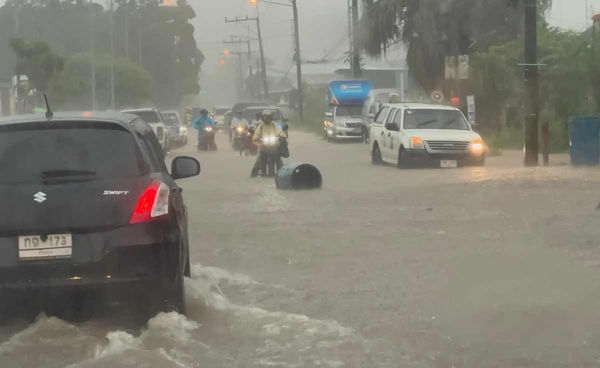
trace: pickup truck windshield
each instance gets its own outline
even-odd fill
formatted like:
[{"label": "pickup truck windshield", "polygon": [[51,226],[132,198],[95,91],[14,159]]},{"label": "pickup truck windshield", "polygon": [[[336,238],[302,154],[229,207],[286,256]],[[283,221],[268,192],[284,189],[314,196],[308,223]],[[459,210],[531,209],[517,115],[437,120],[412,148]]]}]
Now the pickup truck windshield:
[{"label": "pickup truck windshield", "polygon": [[339,116],[348,117],[360,117],[362,114],[362,107],[360,106],[338,106],[336,109],[336,116],[341,117]]},{"label": "pickup truck windshield", "polygon": [[434,129],[457,130],[469,130],[469,126],[468,123],[460,112],[453,110],[420,109],[419,109],[417,110],[406,110],[404,117],[404,129]]}]

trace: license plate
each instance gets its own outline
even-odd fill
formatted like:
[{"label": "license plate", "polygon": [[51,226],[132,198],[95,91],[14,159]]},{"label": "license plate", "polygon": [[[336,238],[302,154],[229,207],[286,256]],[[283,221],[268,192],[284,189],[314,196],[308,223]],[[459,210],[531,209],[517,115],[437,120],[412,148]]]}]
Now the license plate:
[{"label": "license plate", "polygon": [[70,258],[72,255],[72,234],[53,234],[43,238],[40,236],[22,236],[18,237],[19,255],[20,260],[30,260],[50,258]]},{"label": "license plate", "polygon": [[440,163],[441,168],[456,168],[458,167],[458,163],[457,160],[441,160]]}]

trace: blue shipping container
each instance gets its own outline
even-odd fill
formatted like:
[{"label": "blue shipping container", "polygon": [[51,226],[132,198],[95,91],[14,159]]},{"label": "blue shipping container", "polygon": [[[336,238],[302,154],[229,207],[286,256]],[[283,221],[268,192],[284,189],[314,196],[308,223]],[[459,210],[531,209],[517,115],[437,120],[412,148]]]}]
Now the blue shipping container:
[{"label": "blue shipping container", "polygon": [[600,164],[600,118],[592,117],[577,117],[572,120],[569,127],[570,141],[570,155],[572,165],[596,165]]}]

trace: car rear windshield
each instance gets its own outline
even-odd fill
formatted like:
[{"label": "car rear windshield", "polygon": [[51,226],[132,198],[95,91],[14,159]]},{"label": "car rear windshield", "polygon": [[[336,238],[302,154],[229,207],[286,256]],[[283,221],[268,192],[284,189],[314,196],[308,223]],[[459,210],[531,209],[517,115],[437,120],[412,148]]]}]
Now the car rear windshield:
[{"label": "car rear windshield", "polygon": [[146,171],[146,167],[131,133],[112,123],[92,122],[47,122],[1,126],[0,128],[0,184],[27,183],[38,183],[51,176],[87,175],[89,180],[140,176]]},{"label": "car rear windshield", "polygon": [[215,108],[214,114],[217,115],[225,115],[229,110],[225,108],[221,109],[222,108],[217,108],[216,110]]},{"label": "car rear windshield", "polygon": [[146,122],[147,123],[157,123],[161,122],[161,120],[157,112],[155,111],[131,111],[133,112],[128,112],[135,115],[136,115]]},{"label": "car rear windshield", "polygon": [[[243,114],[245,119],[248,121],[252,121],[256,119],[257,114],[261,114],[262,116],[262,112],[266,109],[262,108],[258,108],[260,109],[246,109]],[[276,110],[271,110],[273,113],[273,120],[276,121],[280,121],[284,118],[283,117],[280,111],[275,109]]]},{"label": "car rear windshield", "polygon": [[336,116],[353,117],[360,117],[362,114],[362,107],[360,106],[338,106],[336,110]]},{"label": "car rear windshield", "polygon": [[418,109],[414,110],[406,110],[404,117],[404,129],[435,129],[458,130],[469,130],[469,126],[463,115],[459,112],[454,110],[419,109]]}]

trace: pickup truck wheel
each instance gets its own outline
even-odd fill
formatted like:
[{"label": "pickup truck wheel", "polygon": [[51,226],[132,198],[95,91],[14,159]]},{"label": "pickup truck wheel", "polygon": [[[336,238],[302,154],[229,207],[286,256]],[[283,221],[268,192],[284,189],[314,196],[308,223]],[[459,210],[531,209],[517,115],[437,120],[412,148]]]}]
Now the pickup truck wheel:
[{"label": "pickup truck wheel", "polygon": [[372,153],[372,164],[375,165],[381,165],[383,162],[381,152],[379,147],[377,143],[376,142],[373,146]]},{"label": "pickup truck wheel", "polygon": [[484,154],[482,157],[478,159],[474,162],[474,166],[478,167],[482,167],[485,166],[486,161],[486,157]]},{"label": "pickup truck wheel", "polygon": [[410,159],[407,154],[403,147],[401,147],[399,151],[397,165],[397,167],[401,169],[410,167]]}]

